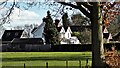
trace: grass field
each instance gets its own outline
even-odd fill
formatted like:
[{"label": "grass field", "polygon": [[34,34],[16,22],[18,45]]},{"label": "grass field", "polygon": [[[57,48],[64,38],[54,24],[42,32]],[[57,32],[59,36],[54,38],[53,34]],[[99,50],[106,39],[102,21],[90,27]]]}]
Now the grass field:
[{"label": "grass field", "polygon": [[81,65],[84,66],[86,65],[86,61],[87,57],[89,60],[89,64],[91,67],[91,61],[92,57],[91,56],[91,52],[2,52],[2,66],[23,66],[24,62],[26,65],[27,66],[45,66],[47,61],[49,64],[47,65],[52,66],[65,66],[66,64],[66,59],[68,62],[68,66],[79,66],[79,60],[81,60]]}]

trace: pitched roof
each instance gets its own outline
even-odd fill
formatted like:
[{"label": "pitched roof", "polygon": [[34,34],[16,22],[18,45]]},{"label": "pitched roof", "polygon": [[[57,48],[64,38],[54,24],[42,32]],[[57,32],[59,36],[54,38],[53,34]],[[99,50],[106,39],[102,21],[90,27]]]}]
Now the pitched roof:
[{"label": "pitched roof", "polygon": [[103,32],[104,33],[109,33],[106,27],[104,28],[102,29],[104,29]]},{"label": "pitched roof", "polygon": [[[78,32],[82,31],[86,28],[91,28],[91,26],[70,26],[71,31],[74,32]],[[60,32],[60,31],[62,27],[57,27],[58,32]],[[67,31],[68,27],[64,27],[65,31]]]},{"label": "pitched roof", "polygon": [[20,38],[23,32],[23,30],[5,30],[4,34],[2,36],[2,41],[11,41],[15,38]]},{"label": "pitched roof", "polygon": [[11,43],[14,44],[43,44],[43,42],[42,38],[14,38]]},{"label": "pitched roof", "polygon": [[30,32],[32,33],[38,28],[36,27]]},{"label": "pitched roof", "polygon": [[33,29],[35,31],[30,32],[33,33],[39,29],[40,27],[45,25],[45,23],[43,21],[38,27]]},{"label": "pitched roof", "polygon": [[68,27],[67,32],[68,32],[72,33],[71,29],[72,28]]},{"label": "pitched roof", "polygon": [[65,31],[63,27],[62,27],[60,31],[60,33],[65,33]]}]

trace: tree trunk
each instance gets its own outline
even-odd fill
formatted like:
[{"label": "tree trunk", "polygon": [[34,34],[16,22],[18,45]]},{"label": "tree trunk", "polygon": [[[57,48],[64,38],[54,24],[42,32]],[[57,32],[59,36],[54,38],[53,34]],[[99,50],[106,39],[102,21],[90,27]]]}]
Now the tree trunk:
[{"label": "tree trunk", "polygon": [[100,7],[99,5],[101,4],[99,2],[95,2],[94,1],[92,10],[91,14],[91,18],[90,21],[91,19],[92,29],[92,67],[95,68],[99,66],[99,67],[103,68],[104,66],[102,59],[103,53],[104,55],[103,41],[102,25],[102,17]]}]

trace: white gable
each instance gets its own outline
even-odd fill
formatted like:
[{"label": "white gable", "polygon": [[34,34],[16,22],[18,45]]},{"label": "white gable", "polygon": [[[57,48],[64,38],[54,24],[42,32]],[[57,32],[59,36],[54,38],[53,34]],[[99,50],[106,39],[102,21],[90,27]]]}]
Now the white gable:
[{"label": "white gable", "polygon": [[72,33],[71,28],[69,26],[67,30],[68,33]]},{"label": "white gable", "polygon": [[60,33],[60,38],[64,38],[65,36],[65,30],[62,26]]},{"label": "white gable", "polygon": [[65,38],[69,39],[70,37],[71,39],[71,34],[72,32],[70,28],[69,26],[65,34]]},{"label": "white gable", "polygon": [[110,32],[108,39],[112,39],[112,36]]},{"label": "white gable", "polygon": [[105,26],[103,33],[108,33],[108,31],[106,27]]},{"label": "white gable", "polygon": [[60,33],[65,33],[65,30],[62,26]]},{"label": "white gable", "polygon": [[43,38],[43,34],[45,23],[43,23],[45,22],[41,23],[40,27],[39,25],[38,27],[33,33],[33,37],[36,38]]}]

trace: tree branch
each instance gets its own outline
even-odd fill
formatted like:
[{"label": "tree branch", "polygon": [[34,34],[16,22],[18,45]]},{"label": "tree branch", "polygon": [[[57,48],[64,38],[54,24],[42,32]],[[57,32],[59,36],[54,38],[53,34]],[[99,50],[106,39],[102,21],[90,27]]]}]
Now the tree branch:
[{"label": "tree branch", "polygon": [[90,13],[80,5],[76,5],[78,6],[68,3],[62,2],[57,2],[63,5],[66,5],[76,9],[79,9],[83,14],[89,18],[90,18]]},{"label": "tree branch", "polygon": [[15,4],[15,0],[14,1],[11,7],[6,14],[6,16],[0,19],[2,23],[0,23],[0,26],[6,22],[9,22],[9,18],[14,8]]},{"label": "tree branch", "polygon": [[1,2],[0,5],[2,5],[8,1],[8,0]]},{"label": "tree branch", "polygon": [[82,5],[88,9],[90,12],[92,9],[92,5],[91,5],[87,2],[77,2],[76,1],[77,5]]}]

